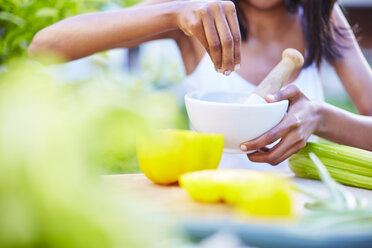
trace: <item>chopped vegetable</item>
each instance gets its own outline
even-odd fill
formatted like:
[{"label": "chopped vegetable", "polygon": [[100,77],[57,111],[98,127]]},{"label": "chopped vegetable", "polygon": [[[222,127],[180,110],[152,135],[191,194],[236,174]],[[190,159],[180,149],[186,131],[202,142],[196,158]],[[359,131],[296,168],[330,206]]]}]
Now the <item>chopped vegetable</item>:
[{"label": "chopped vegetable", "polygon": [[223,136],[219,134],[203,134],[185,130],[171,130],[167,131],[159,131],[139,138],[137,142],[137,157],[142,171],[152,182],[160,184],[169,184],[178,182],[179,176],[187,172],[208,169],[216,169],[222,156],[223,146]]},{"label": "chopped vegetable", "polygon": [[194,200],[201,202],[210,203],[226,202],[232,204],[237,202],[237,200],[239,189],[244,186],[247,182],[253,178],[262,178],[262,173],[255,171],[232,169],[224,169],[222,170],[205,170],[191,173],[187,173],[181,176],[179,182],[181,186],[187,190]]},{"label": "chopped vegetable", "polygon": [[274,173],[261,172],[246,170],[207,170],[189,173],[185,174],[180,177],[180,185],[185,188],[194,200],[201,202],[213,203],[224,202],[237,206],[239,211],[243,213],[247,213],[251,215],[268,216],[289,216],[293,215],[294,198],[292,192],[290,180]]},{"label": "chopped vegetable", "polygon": [[291,157],[289,161],[289,165],[292,171],[299,177],[316,179],[320,179],[319,173],[317,169],[308,154],[312,152],[318,157],[327,169],[332,177],[337,181],[343,184],[364,188],[372,189],[372,152],[367,151],[356,148],[335,144],[330,144],[308,143],[306,147]]}]

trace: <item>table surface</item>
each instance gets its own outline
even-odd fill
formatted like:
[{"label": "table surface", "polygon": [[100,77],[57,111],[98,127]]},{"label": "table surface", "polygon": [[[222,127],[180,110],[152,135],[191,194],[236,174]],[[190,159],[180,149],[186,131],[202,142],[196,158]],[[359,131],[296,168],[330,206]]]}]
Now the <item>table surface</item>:
[{"label": "table surface", "polygon": [[[234,215],[233,207],[226,204],[212,204],[200,203],[193,201],[186,191],[177,185],[169,185],[167,186],[157,185],[148,180],[143,174],[126,174],[122,175],[106,175],[103,180],[120,192],[134,192],[139,195],[141,195],[152,208],[159,207],[159,208],[183,218],[194,217],[210,218],[219,217],[230,217]],[[312,191],[316,194],[322,196],[326,196],[327,192],[324,185],[320,181],[293,177],[295,183]],[[372,191],[368,190],[344,186],[358,198],[365,198],[369,206],[372,207]],[[303,204],[312,200],[303,195],[299,195],[299,203],[298,205],[299,211],[307,211],[303,208]]]}]

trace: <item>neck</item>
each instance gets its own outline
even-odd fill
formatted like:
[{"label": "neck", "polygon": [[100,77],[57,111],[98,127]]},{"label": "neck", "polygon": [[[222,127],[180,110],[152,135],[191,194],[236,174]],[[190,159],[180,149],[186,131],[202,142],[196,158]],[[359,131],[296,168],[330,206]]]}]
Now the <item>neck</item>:
[{"label": "neck", "polygon": [[293,19],[293,15],[289,13],[286,9],[284,4],[279,4],[269,9],[260,9],[255,7],[244,1],[241,5],[242,10],[247,18],[248,22],[248,37],[251,38],[252,37],[259,40],[263,42],[267,41],[271,41],[275,37],[284,33],[283,32]]}]

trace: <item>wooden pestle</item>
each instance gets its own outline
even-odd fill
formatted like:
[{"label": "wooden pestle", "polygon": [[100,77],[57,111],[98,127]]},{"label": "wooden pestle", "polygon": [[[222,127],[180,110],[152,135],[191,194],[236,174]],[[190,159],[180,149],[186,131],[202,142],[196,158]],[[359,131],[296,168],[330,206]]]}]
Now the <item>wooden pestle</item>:
[{"label": "wooden pestle", "polygon": [[289,78],[293,72],[295,68],[299,68],[304,64],[304,59],[301,53],[295,49],[289,48],[283,51],[282,55],[282,59],[257,87],[253,93],[248,97],[244,103],[247,104],[263,103],[266,102],[264,98],[267,94],[271,94],[276,92],[280,90],[283,85]]}]

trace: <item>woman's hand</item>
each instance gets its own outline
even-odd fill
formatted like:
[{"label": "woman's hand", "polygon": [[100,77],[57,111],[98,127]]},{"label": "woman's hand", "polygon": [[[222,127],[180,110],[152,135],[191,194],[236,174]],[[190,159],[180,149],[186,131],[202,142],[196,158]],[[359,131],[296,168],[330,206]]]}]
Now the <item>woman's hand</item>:
[{"label": "woman's hand", "polygon": [[195,36],[202,44],[210,56],[215,66],[216,71],[229,75],[231,72],[240,68],[240,63],[241,59],[240,55],[241,43],[241,38],[238,20],[234,3],[230,1],[219,1],[215,0],[211,1],[182,1],[183,4],[181,5],[177,15],[177,25],[187,36]]},{"label": "woman's hand", "polygon": [[[281,122],[275,127],[259,137],[255,139],[242,144],[241,151],[260,150],[258,151],[247,155],[249,159],[254,162],[266,162],[272,165],[277,165],[301,149],[305,146],[310,135],[315,132],[320,122],[320,115],[318,112],[318,104],[309,100],[295,85],[290,85],[282,90],[272,95],[265,96],[268,102],[275,102],[287,99],[289,100],[289,107],[288,112]],[[267,149],[266,146],[278,140],[278,138],[282,140],[271,149]]]}]

